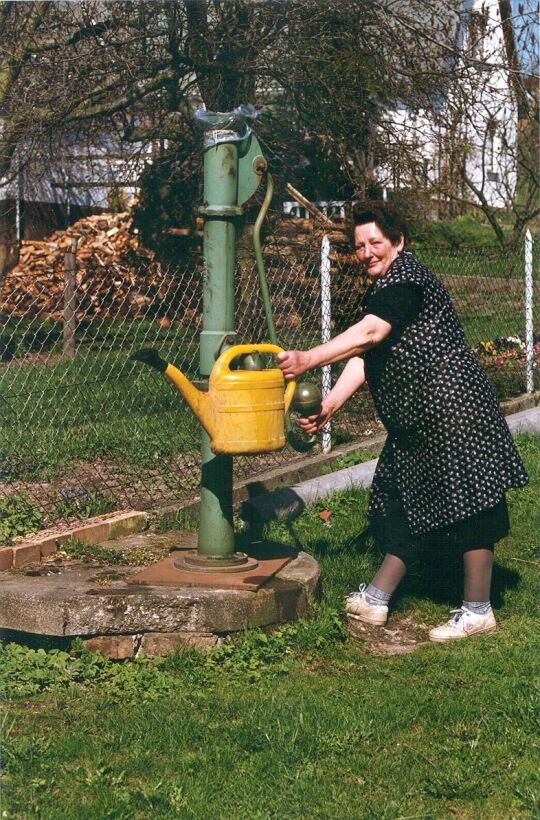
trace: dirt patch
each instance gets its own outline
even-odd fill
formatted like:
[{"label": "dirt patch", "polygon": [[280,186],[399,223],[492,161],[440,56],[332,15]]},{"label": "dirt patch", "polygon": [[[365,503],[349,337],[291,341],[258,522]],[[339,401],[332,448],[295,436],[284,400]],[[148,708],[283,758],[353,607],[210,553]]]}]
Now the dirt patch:
[{"label": "dirt patch", "polygon": [[429,642],[428,635],[430,627],[425,624],[416,622],[409,616],[394,614],[384,628],[369,625],[353,619],[347,621],[349,633],[351,637],[365,641],[365,646],[368,653],[376,655],[392,656],[412,653],[420,646]]}]

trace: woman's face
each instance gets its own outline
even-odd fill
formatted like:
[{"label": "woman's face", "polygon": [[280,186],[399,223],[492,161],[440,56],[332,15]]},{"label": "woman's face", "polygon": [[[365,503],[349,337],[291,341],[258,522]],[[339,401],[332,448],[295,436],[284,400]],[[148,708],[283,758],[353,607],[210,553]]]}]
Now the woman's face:
[{"label": "woman's face", "polygon": [[354,231],[355,249],[356,256],[362,264],[368,275],[375,278],[384,275],[392,263],[404,247],[404,240],[403,235],[399,242],[395,244],[383,234],[379,227],[373,222],[356,226]]}]

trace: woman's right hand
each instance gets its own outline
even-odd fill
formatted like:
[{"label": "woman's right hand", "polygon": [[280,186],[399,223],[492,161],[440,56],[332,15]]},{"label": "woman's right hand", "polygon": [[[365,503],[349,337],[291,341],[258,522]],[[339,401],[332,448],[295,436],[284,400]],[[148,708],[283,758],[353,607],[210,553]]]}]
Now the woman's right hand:
[{"label": "woman's right hand", "polygon": [[290,381],[296,378],[305,372],[310,369],[310,362],[309,351],[288,350],[278,354],[275,357],[276,364],[281,370],[286,380]]},{"label": "woman's right hand", "polygon": [[330,420],[338,408],[335,405],[328,396],[321,402],[321,412],[317,415],[312,415],[308,417],[300,417],[298,420],[298,424],[306,435],[311,436],[313,435],[325,426]]}]

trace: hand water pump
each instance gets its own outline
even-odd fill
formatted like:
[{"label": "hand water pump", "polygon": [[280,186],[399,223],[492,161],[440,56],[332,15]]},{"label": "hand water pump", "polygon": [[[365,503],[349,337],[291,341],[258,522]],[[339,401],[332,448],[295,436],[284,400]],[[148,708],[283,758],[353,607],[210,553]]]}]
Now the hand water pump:
[{"label": "hand water pump", "polygon": [[[215,571],[237,572],[253,568],[255,562],[243,553],[235,551],[232,503],[232,454],[264,452],[282,448],[285,443],[284,424],[288,440],[299,449],[308,449],[314,442],[303,443],[293,432],[288,413],[295,387],[294,382],[286,386],[279,368],[259,369],[257,354],[278,353],[281,349],[277,343],[260,244],[260,228],[272,196],[272,180],[258,141],[248,123],[255,115],[254,109],[243,106],[230,113],[214,113],[203,110],[195,114],[204,129],[204,203],[199,210],[204,217],[204,242],[205,276],[203,295],[203,328],[200,338],[200,373],[202,378],[210,377],[208,393],[196,389],[177,368],[163,360],[156,351],[146,349],[133,354],[131,358],[147,363],[162,372],[182,393],[202,424],[202,456],[200,522],[197,550],[177,560],[174,565],[195,571]],[[254,248],[271,344],[235,345],[234,282],[237,218],[243,214],[242,206],[254,195],[264,175],[267,179],[266,196],[254,229]],[[249,356],[243,370],[241,357]],[[298,408],[301,412],[306,405],[300,401]],[[239,369],[232,369],[239,360]]]}]

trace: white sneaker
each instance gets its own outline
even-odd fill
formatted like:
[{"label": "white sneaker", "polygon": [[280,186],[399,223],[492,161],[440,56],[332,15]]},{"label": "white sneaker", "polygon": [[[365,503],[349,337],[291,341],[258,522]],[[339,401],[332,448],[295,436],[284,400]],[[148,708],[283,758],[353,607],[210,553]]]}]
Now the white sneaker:
[{"label": "white sneaker", "polygon": [[456,639],[465,638],[477,634],[494,632],[496,629],[496,621],[492,611],[484,615],[477,614],[463,608],[450,611],[455,615],[448,622],[429,631],[429,639],[434,642],[444,642]]},{"label": "white sneaker", "polygon": [[366,585],[362,584],[357,591],[353,592],[346,597],[345,611],[348,617],[373,625],[381,626],[386,623],[388,616],[388,605],[375,605],[370,603],[366,600],[365,593]]}]

